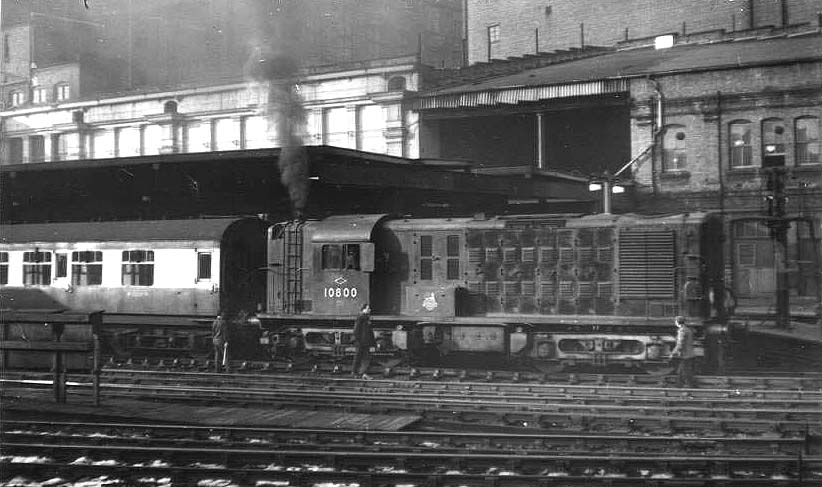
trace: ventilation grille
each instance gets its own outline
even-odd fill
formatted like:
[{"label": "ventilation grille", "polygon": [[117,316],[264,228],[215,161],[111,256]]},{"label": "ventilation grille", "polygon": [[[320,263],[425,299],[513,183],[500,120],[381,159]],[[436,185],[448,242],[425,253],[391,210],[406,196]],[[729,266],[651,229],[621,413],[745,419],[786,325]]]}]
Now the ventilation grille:
[{"label": "ventilation grille", "polygon": [[624,231],[620,233],[619,264],[619,291],[620,297],[631,298],[672,298],[674,291],[674,273],[675,253],[674,236],[673,231]]}]

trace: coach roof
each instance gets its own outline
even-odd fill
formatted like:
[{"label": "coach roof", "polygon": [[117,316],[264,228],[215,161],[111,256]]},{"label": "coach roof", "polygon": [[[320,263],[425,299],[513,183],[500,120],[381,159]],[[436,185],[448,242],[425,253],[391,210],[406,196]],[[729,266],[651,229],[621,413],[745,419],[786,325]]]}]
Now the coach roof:
[{"label": "coach roof", "polygon": [[124,221],[65,223],[21,224],[0,225],[0,242],[5,243],[52,242],[136,241],[189,240],[219,240],[230,225],[241,219],[235,218],[212,218],[202,219],[139,221]]}]

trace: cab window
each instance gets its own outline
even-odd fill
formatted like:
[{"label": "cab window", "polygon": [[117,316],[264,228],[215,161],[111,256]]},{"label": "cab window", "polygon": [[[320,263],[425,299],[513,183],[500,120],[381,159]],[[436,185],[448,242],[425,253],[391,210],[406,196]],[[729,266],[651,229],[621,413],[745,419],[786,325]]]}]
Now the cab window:
[{"label": "cab window", "polygon": [[321,268],[324,270],[338,270],[342,269],[361,270],[360,261],[360,244],[324,244],[321,249]]}]

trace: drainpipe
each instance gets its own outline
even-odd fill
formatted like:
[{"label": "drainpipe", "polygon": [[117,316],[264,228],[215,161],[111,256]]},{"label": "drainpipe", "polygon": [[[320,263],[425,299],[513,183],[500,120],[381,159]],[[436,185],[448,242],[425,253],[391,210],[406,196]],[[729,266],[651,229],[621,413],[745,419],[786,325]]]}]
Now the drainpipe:
[{"label": "drainpipe", "polygon": [[540,112],[536,114],[537,145],[536,150],[537,154],[536,167],[539,170],[544,170],[546,165],[545,156],[546,150],[546,143],[544,131],[545,131],[545,114]]},{"label": "drainpipe", "polygon": [[663,130],[664,119],[663,108],[663,97],[658,80],[649,77],[648,80],[653,86],[655,94],[654,121],[652,129],[652,152],[651,156],[652,170],[652,191],[655,197],[658,193],[658,169],[657,160],[659,140],[659,136]]}]

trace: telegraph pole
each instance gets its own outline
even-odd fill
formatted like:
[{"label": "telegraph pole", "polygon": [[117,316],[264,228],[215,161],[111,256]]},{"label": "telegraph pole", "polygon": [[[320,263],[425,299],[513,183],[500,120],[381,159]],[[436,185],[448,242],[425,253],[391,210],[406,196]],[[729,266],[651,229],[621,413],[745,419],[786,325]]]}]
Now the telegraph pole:
[{"label": "telegraph pole", "polygon": [[770,233],[775,245],[775,264],[777,273],[776,306],[776,327],[781,328],[788,328],[790,318],[788,260],[788,232],[790,225],[790,219],[786,217],[786,208],[787,198],[785,192],[785,181],[786,171],[784,167],[773,167],[766,169],[768,176],[767,189],[770,193],[766,198],[768,202],[768,215],[767,224],[770,229]]}]

